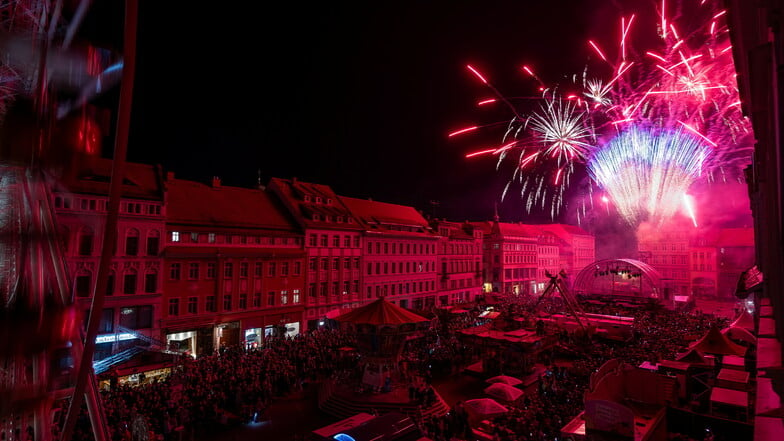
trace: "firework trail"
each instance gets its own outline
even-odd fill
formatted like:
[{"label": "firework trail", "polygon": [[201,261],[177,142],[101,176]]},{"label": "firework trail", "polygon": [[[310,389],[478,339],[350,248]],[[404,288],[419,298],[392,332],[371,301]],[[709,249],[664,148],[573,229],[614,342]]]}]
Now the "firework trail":
[{"label": "firework trail", "polygon": [[[548,207],[554,219],[568,200],[566,192],[578,171],[589,179],[577,208],[578,222],[593,205],[594,187],[600,187],[627,222],[635,226],[644,221],[663,223],[682,207],[690,186],[698,180],[742,180],[742,168],[749,163],[753,146],[750,121],[742,115],[728,31],[724,22],[726,12],[708,2],[660,0],[656,5],[658,45],[640,50],[633,48],[630,39],[631,31],[638,21],[635,15],[621,17],[617,43],[607,51],[598,40],[588,40],[587,49],[599,57],[579,75],[574,75],[570,84],[550,87],[525,65],[520,69],[537,82],[540,93],[539,106],[515,107],[496,90],[488,79],[473,68],[469,68],[513,113],[499,147],[482,149],[465,156],[498,155],[498,170],[502,162],[514,161],[515,167],[501,197],[506,197],[513,183],[518,184],[527,212]],[[593,70],[610,73],[594,76]]]}]

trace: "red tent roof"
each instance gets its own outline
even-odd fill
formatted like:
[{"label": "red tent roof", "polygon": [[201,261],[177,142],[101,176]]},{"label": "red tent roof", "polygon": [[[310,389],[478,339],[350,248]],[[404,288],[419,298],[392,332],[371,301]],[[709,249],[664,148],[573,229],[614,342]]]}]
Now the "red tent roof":
[{"label": "red tent roof", "polygon": [[379,325],[386,324],[395,325],[422,322],[428,321],[428,319],[413,313],[392,303],[387,301],[382,297],[371,303],[361,307],[352,310],[335,318],[337,322],[346,322],[358,324],[364,324]]},{"label": "red tent roof", "polygon": [[746,348],[733,342],[725,335],[721,333],[717,326],[713,326],[702,338],[691,345],[689,349],[694,349],[709,354],[736,355],[741,356],[745,355]]},{"label": "red tent roof", "polygon": [[753,331],[754,329],[754,319],[752,315],[748,311],[746,308],[743,308],[741,313],[739,315],[728,327],[729,328],[735,327],[742,328]]}]

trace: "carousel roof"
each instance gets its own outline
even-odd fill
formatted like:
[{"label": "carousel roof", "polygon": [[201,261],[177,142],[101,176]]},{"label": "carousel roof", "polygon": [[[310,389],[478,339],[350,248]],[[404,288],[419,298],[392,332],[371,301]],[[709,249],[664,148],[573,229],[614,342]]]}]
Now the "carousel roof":
[{"label": "carousel roof", "polygon": [[733,327],[742,328],[752,331],[754,330],[754,319],[752,315],[748,311],[746,308],[742,308],[741,312],[738,316],[728,327],[729,328]]},{"label": "carousel roof", "polygon": [[428,321],[430,320],[417,314],[413,313],[386,300],[382,296],[375,301],[366,305],[354,309],[335,318],[336,321],[352,323],[357,324],[386,325],[395,325],[415,323]]}]

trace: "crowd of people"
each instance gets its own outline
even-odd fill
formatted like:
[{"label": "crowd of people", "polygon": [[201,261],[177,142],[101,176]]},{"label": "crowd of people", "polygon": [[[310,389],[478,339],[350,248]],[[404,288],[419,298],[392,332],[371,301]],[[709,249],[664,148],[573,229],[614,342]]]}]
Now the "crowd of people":
[{"label": "crowd of people", "polygon": [[[308,384],[328,378],[346,378],[360,374],[355,358],[346,363],[346,354],[338,348],[356,346],[355,336],[341,330],[316,330],[289,338],[268,338],[261,347],[252,349],[228,348],[183,363],[166,378],[138,386],[116,385],[101,394],[112,440],[133,441],[133,434],[143,431],[154,441],[193,440],[195,431],[208,431],[234,420],[251,421],[263,418],[265,410],[275,398],[300,391]],[[702,335],[712,326],[726,324],[722,320],[699,312],[689,313],[665,310],[631,309],[611,304],[586,306],[591,312],[635,317],[633,345],[594,340],[590,346],[566,333],[561,333],[560,351],[573,357],[567,362],[560,362],[556,353],[544,358],[545,368],[533,393],[528,393],[515,402],[507,403],[508,412],[490,419],[482,429],[498,441],[559,439],[561,428],[584,408],[583,397],[590,375],[609,359],[619,358],[632,365],[672,358],[685,346],[684,336]],[[426,405],[436,399],[430,383],[434,371],[447,375],[458,371],[483,354],[459,337],[459,330],[485,323],[478,315],[483,309],[476,305],[463,312],[447,318],[442,317],[432,328],[406,346],[398,369],[409,383],[409,400]],[[415,418],[425,434],[435,441],[471,440],[472,436],[468,413],[459,401],[447,415],[428,418]],[[508,316],[535,317],[534,307],[546,311],[560,309],[559,298],[533,305],[530,301],[518,299],[495,305],[496,310]],[[77,426],[75,440],[92,440],[88,418],[84,414]]]}]

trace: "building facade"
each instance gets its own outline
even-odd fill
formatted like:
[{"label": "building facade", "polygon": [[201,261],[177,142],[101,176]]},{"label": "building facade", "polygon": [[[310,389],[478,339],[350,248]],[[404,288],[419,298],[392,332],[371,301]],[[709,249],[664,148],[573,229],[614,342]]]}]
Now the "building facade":
[{"label": "building facade", "polygon": [[412,207],[354,198],[342,197],[342,201],[360,223],[363,228],[363,270],[362,291],[366,300],[373,300],[382,296],[401,307],[417,310],[427,309],[437,305],[436,262],[438,236],[433,234],[426,219]]},{"label": "building facade", "polygon": [[210,353],[223,346],[245,345],[252,346],[260,344],[264,335],[296,335],[303,327],[303,315],[305,300],[306,254],[303,248],[304,239],[297,226],[282,206],[264,190],[222,186],[217,178],[209,185],[177,179],[170,173],[166,181],[166,199],[167,203],[164,286],[162,325],[166,340],[172,349],[187,351],[196,356]]},{"label": "building facade", "polygon": [[304,323],[306,329],[312,329],[322,323],[330,312],[344,308],[355,307],[368,300],[361,288],[362,227],[350,211],[330,187],[326,185],[303,182],[294,178],[290,180],[277,178],[271,178],[266,191],[278,199],[303,233],[305,240],[303,245],[307,261],[305,274]]},{"label": "building facade", "polygon": [[[159,338],[160,331],[163,261],[160,253],[165,232],[165,209],[161,169],[152,166],[127,163],[122,190],[117,231],[100,325],[97,338],[95,358],[101,359],[136,344],[139,338]],[[103,243],[108,207],[112,161],[94,157],[85,161],[82,167],[52,188],[53,206],[62,241],[64,255],[72,284],[74,302],[86,318],[92,301]]]},{"label": "building facade", "polygon": [[466,222],[460,223],[437,219],[430,222],[431,229],[438,235],[437,258],[436,264],[438,285],[438,298],[437,303],[441,305],[472,302],[482,295],[483,278],[482,257],[483,231]]}]

